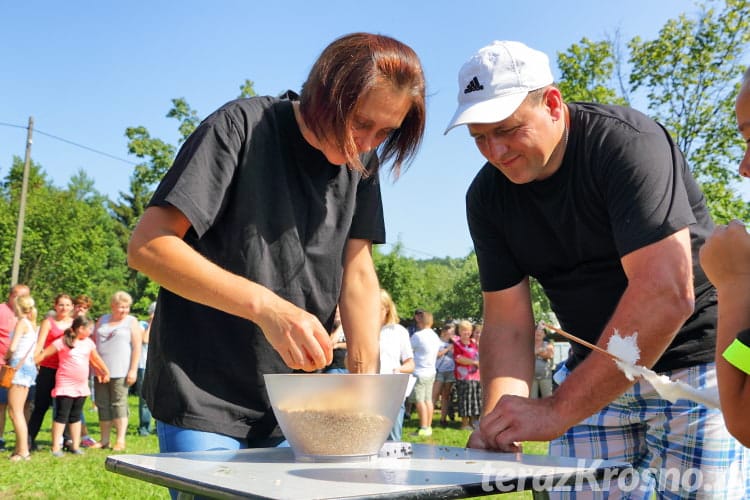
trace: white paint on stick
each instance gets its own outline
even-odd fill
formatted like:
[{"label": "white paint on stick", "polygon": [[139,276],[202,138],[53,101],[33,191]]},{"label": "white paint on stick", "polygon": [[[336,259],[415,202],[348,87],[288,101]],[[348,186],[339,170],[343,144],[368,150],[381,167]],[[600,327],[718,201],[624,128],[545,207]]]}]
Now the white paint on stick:
[{"label": "white paint on stick", "polygon": [[637,331],[629,336],[621,336],[616,329],[608,342],[607,351],[619,358],[622,361],[614,361],[617,366],[629,380],[634,381],[638,376],[649,382],[661,397],[673,403],[680,399],[686,399],[698,402],[709,407],[720,408],[718,391],[717,387],[707,387],[703,389],[697,389],[681,381],[673,381],[665,375],[660,375],[645,367],[636,364],[640,359],[641,351],[637,343]]}]

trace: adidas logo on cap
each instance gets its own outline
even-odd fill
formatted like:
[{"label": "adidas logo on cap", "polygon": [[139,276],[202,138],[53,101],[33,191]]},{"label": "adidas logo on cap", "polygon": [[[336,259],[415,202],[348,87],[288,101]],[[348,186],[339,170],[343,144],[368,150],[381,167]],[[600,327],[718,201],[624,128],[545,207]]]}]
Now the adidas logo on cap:
[{"label": "adidas logo on cap", "polygon": [[554,82],[547,55],[516,41],[496,41],[482,48],[461,67],[458,76],[458,106],[445,132],[457,126],[475,123],[494,123],[504,120],[519,107],[529,92],[550,85]]},{"label": "adidas logo on cap", "polygon": [[478,79],[475,75],[464,90],[464,94],[467,94],[475,91],[479,91],[484,89],[484,86],[480,84]]}]

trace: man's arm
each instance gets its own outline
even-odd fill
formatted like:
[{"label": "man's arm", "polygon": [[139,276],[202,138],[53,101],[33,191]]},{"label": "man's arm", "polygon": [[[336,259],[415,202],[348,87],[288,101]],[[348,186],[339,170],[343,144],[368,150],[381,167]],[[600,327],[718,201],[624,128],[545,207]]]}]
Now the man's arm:
[{"label": "man's arm", "polygon": [[[630,253],[622,258],[622,265],[629,282],[615,310],[596,344],[605,349],[615,329],[622,335],[630,335],[636,332],[641,357],[638,364],[648,367],[653,366],[669,345],[680,328],[693,312],[694,296],[691,249],[689,230],[685,228],[657,242]],[[607,357],[593,352],[559,387],[557,409],[563,419],[571,425],[601,409],[627,389],[632,384]]]},{"label": "man's arm", "polygon": [[378,281],[371,255],[371,241],[359,239],[350,239],[346,246],[340,304],[341,321],[347,338],[347,368],[352,373],[377,373],[379,368],[379,334],[381,326],[381,307]]},{"label": "man's arm", "polygon": [[[502,427],[502,415],[498,410],[496,405],[504,395],[529,396],[529,383],[533,376],[534,321],[528,279],[525,279],[518,284],[505,290],[483,293],[484,309],[482,340],[479,344],[480,358],[480,374],[482,383],[483,413],[479,431],[474,431],[469,439],[468,446],[480,448],[497,448],[495,441],[498,429]],[[512,444],[501,449],[505,451],[515,451],[517,447]]]},{"label": "man's arm", "polygon": [[[629,283],[597,343],[604,349],[615,329],[626,336],[638,331],[638,343],[641,353],[639,364],[650,367],[657,361],[683,323],[692,313],[694,302],[692,264],[689,231],[685,228],[657,242],[634,251],[622,258],[622,264]],[[486,447],[513,450],[515,443],[527,440],[546,441],[560,436],[564,431],[602,408],[633,384],[625,377],[608,357],[594,352],[574,370],[550,397],[536,400],[511,396],[503,397],[492,410],[493,418],[482,422],[482,439]],[[502,378],[485,379],[488,374],[483,370],[483,388],[489,386],[492,394],[500,392],[495,388],[502,385]]]}]

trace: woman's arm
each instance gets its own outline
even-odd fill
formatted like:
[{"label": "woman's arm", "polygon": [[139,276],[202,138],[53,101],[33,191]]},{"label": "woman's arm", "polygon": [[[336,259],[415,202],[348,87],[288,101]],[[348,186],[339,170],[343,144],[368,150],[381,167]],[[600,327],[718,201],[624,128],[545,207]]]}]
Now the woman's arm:
[{"label": "woman's arm", "polygon": [[344,268],[340,301],[340,312],[347,343],[347,368],[352,373],[377,373],[379,364],[379,333],[381,328],[379,284],[372,259],[370,241],[359,239],[349,239],[345,251]]},{"label": "woman's arm", "polygon": [[103,384],[109,382],[110,378],[110,374],[108,368],[96,349],[94,348],[91,352],[89,360],[91,365],[95,370],[98,381]]},{"label": "woman's arm", "polygon": [[147,323],[147,327],[143,330],[142,344],[149,344],[150,340],[150,333],[151,327],[153,320],[153,315],[151,315]]},{"label": "woman's arm", "polygon": [[462,355],[459,355],[455,357],[455,362],[462,365],[466,365],[469,366],[473,365],[475,366],[479,366],[479,362],[477,359],[473,359]]},{"label": "woman's arm", "polygon": [[453,345],[451,344],[449,344],[446,348],[439,351],[438,353],[438,357],[441,357],[446,355],[450,352],[451,354],[453,350]]},{"label": "woman's arm", "polygon": [[54,344],[51,344],[40,352],[35,353],[34,358],[35,364],[39,364],[43,360],[57,352],[57,349]]},{"label": "woman's arm", "polygon": [[413,358],[410,358],[403,361],[398,370],[398,373],[413,373],[413,372],[415,368],[415,363]]},{"label": "woman's arm", "polygon": [[143,329],[138,321],[135,317],[132,317],[130,328],[131,334],[131,343],[130,362],[128,372],[126,378],[126,382],[129,387],[137,381],[137,371],[142,347]]},{"label": "woman's arm", "polygon": [[15,351],[20,340],[20,335],[17,334],[18,322],[15,327],[11,336],[11,341],[5,354],[5,361],[8,362],[12,357]]},{"label": "woman's arm", "polygon": [[310,371],[323,368],[332,361],[332,351],[328,334],[318,318],[277,295],[267,288],[244,277],[231,273],[207,259],[186,243],[182,238],[190,227],[190,221],[177,208],[169,206],[152,206],[147,208],[132,234],[128,247],[128,264],[165,288],[189,300],[215,308],[236,316],[250,320],[259,326],[270,343],[290,368]]},{"label": "woman's arm", "polygon": [[42,353],[49,331],[51,327],[51,318],[45,318],[41,323],[37,340],[35,350],[35,358],[36,360],[36,355]]}]

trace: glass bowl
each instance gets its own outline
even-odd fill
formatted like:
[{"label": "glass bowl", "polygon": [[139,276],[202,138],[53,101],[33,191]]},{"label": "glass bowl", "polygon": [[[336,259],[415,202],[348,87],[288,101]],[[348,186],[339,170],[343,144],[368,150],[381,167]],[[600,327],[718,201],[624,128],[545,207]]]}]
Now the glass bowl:
[{"label": "glass bowl", "polygon": [[296,459],[304,461],[350,461],[367,460],[377,455],[387,438],[404,400],[409,374],[321,374],[295,373],[291,374],[265,374],[264,376],[271,405],[282,432],[292,448]]}]

